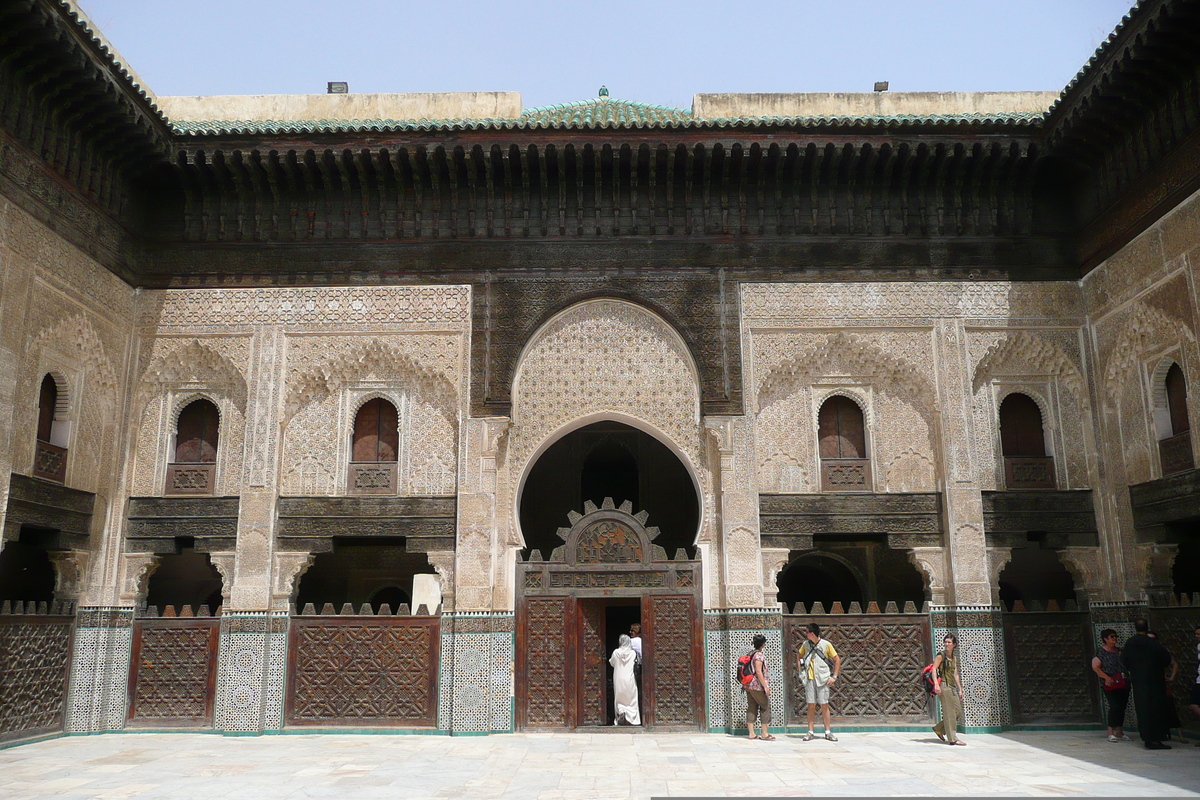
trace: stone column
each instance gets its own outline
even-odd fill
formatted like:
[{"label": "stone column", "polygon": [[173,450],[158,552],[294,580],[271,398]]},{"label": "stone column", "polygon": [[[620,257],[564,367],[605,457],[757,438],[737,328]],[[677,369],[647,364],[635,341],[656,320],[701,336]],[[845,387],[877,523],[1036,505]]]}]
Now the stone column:
[{"label": "stone column", "polygon": [[281,729],[287,644],[287,599],[279,599],[283,590],[289,594],[297,559],[287,558],[277,565],[274,544],[279,469],[278,465],[286,357],[286,337],[277,327],[259,326],[254,329],[249,380],[241,494],[235,555],[228,604],[221,617],[215,720],[217,729],[233,732],[257,732]]},{"label": "stone column", "polygon": [[935,650],[947,631],[957,633],[962,654],[960,670],[971,693],[964,711],[966,726],[978,729],[995,729],[1011,721],[1001,610],[993,603],[980,488],[977,481],[974,447],[970,361],[963,319],[942,319],[936,323],[934,349],[938,373],[939,430],[944,478],[943,497],[949,569],[946,595],[951,606],[933,606],[933,630]]},{"label": "stone column", "polygon": [[715,444],[719,460],[718,475],[717,515],[723,560],[720,565],[723,606],[737,608],[761,608],[764,600],[762,561],[760,546],[758,498],[756,488],[752,422],[746,417],[706,417],[704,423]]}]

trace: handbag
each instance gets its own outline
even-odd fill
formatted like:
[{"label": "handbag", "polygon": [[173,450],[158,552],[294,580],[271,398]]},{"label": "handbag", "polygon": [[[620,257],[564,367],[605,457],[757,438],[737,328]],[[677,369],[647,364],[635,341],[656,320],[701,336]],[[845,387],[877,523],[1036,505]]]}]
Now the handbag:
[{"label": "handbag", "polygon": [[1128,685],[1126,677],[1124,673],[1118,673],[1111,684],[1107,684],[1103,687],[1105,691],[1112,691],[1127,688]]}]

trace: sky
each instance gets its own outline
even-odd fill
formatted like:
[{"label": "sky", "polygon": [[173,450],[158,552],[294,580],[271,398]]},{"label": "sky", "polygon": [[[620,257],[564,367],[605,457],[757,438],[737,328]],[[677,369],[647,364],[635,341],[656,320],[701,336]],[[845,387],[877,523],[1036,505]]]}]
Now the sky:
[{"label": "sky", "polygon": [[241,0],[76,0],[156,95],[325,93],[327,81],[348,81],[351,92],[518,91],[526,108],[593,98],[603,83],[616,98],[690,109],[695,92],[870,92],[875,81],[889,80],[891,91],[994,91],[1063,89],[1127,12],[1133,0],[770,0],[736,3],[705,0],[609,0],[597,3],[556,0],[443,0],[418,3],[405,0],[294,0],[288,3]]}]

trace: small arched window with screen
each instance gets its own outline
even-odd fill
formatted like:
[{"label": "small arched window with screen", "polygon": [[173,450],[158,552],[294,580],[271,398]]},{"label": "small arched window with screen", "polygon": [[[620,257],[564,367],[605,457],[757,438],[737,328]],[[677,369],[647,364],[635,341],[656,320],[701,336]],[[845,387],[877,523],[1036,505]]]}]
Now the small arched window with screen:
[{"label": "small arched window with screen", "polygon": [[1187,405],[1187,386],[1184,374],[1178,363],[1173,363],[1165,375],[1165,390],[1170,429],[1170,435],[1159,440],[1160,459],[1163,476],[1192,469],[1194,465],[1190,433],[1190,424]]},{"label": "small arched window with screen", "polygon": [[375,398],[362,405],[355,416],[351,446],[351,458],[348,491],[354,494],[394,494],[397,489],[397,465],[399,454],[399,416],[396,406],[384,398]]},{"label": "small arched window with screen", "polygon": [[60,483],[65,481],[67,461],[67,442],[70,424],[60,418],[59,405],[62,398],[60,388],[53,375],[46,373],[41,381],[38,402],[38,415],[34,463],[32,472],[33,476]]},{"label": "small arched window with screen", "polygon": [[1056,485],[1054,462],[1047,452],[1041,409],[1033,399],[1023,393],[1013,393],[1005,397],[1000,406],[999,412],[1001,444],[1005,467],[1005,484],[1008,489],[1053,489]]},{"label": "small arched window with screen", "polygon": [[852,399],[835,394],[821,405],[818,416],[818,441],[821,464],[821,483],[823,491],[859,491],[866,492],[872,490],[864,420],[860,407]]},{"label": "small arched window with screen", "polygon": [[218,449],[220,416],[216,405],[207,399],[197,399],[186,406],[180,413],[177,424],[172,461],[168,468],[166,492],[170,494],[212,494],[215,488],[216,466]]}]

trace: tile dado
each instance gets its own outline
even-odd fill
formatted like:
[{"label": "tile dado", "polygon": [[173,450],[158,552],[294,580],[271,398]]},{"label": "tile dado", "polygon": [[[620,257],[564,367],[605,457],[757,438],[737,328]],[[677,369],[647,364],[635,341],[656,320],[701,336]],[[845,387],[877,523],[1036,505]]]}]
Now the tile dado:
[{"label": "tile dado", "polygon": [[438,728],[456,734],[512,732],[513,728],[514,685],[513,676],[515,650],[513,614],[506,612],[495,613],[447,612],[441,616],[441,656],[439,690]]}]

